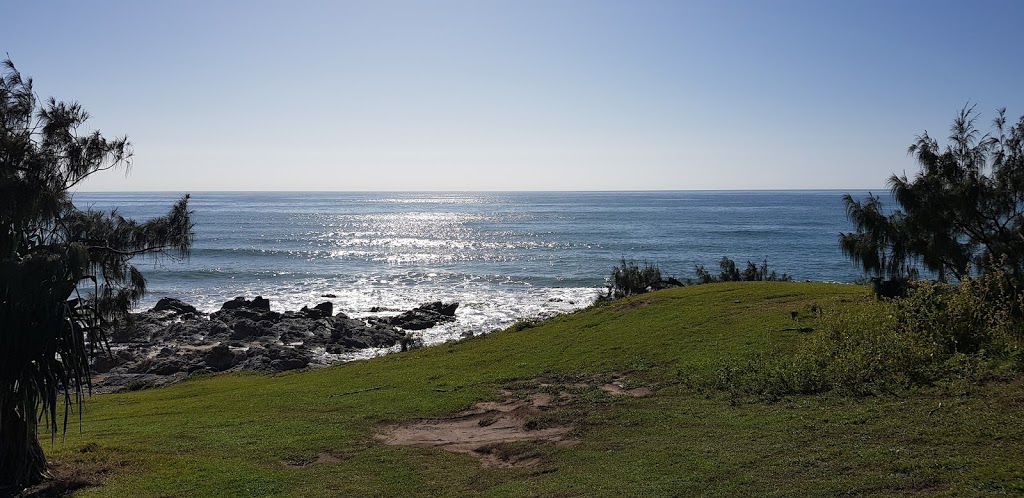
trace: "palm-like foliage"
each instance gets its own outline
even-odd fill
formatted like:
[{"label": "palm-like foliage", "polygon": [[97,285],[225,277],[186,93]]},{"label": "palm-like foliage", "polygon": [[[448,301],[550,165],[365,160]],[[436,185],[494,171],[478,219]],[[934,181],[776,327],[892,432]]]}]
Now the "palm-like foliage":
[{"label": "palm-like foliage", "polygon": [[1015,125],[1008,127],[1004,109],[999,111],[991,133],[983,135],[976,125],[978,116],[973,107],[963,107],[954,120],[945,149],[926,132],[917,136],[907,153],[914,156],[921,168],[914,178],[894,175],[889,179],[890,190],[899,208],[886,215],[879,199],[872,195],[862,202],[844,195],[848,216],[855,226],[856,232],[839,234],[839,242],[843,252],[867,272],[892,278],[915,277],[920,265],[937,275],[940,280],[961,279],[973,269],[984,271],[996,266],[1019,280],[1024,277],[1024,116]]},{"label": "palm-like foliage", "polygon": [[24,79],[8,59],[0,69],[0,495],[38,481],[46,474],[45,459],[36,435],[41,421],[52,436],[67,426],[69,413],[77,407],[89,386],[89,357],[105,345],[104,330],[110,322],[124,316],[145,292],[145,278],[131,263],[133,256],[167,254],[187,256],[193,239],[187,195],[165,216],[139,224],[117,214],[78,210],[73,204],[69,190],[93,174],[105,170],[130,167],[131,147],[126,138],[106,139],[98,132],[81,135],[77,131],[89,117],[78,104],[50,100],[40,106],[29,79]]}]

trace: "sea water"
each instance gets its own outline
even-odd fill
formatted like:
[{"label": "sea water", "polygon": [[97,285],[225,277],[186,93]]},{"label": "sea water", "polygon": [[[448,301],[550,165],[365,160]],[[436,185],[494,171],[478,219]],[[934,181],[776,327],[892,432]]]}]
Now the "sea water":
[{"label": "sea water", "polygon": [[[456,322],[423,332],[427,343],[438,343],[468,332],[479,333],[589,305],[604,289],[610,273],[622,258],[659,265],[664,277],[693,278],[695,265],[702,264],[716,275],[720,258],[729,256],[742,268],[748,260],[759,264],[767,258],[770,268],[799,280],[852,282],[863,274],[841,254],[837,241],[839,232],[852,230],[842,202],[842,191],[658,191],[654,192],[432,192],[193,192],[190,203],[195,223],[195,243],[190,257],[184,260],[143,258],[136,261],[148,281],[149,293],[137,308],[146,309],[162,296],[176,297],[209,312],[235,296],[267,296],[274,310],[285,311],[332,300],[336,310],[357,317],[408,309],[428,301],[460,302]],[[139,221],[163,214],[182,193],[78,193],[73,198],[78,207],[102,210],[118,209],[119,214]],[[867,192],[850,191],[858,199]]]}]

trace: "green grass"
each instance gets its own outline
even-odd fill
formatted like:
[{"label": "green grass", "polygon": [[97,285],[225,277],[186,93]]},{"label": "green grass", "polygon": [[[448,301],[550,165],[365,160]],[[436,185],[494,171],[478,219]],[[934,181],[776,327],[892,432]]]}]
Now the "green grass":
[{"label": "green grass", "polygon": [[[809,335],[783,329],[793,327],[792,312],[802,313],[801,325],[809,323],[812,303],[826,309],[874,305],[866,288],[847,285],[759,282],[696,286],[637,296],[539,323],[464,341],[310,372],[278,375],[238,374],[191,380],[172,387],[93,397],[86,404],[80,431],[74,425],[65,438],[43,444],[62,473],[87,474],[102,485],[81,490],[83,496],[699,496],[971,495],[1024,494],[1024,381],[995,383],[964,389],[925,389],[899,395],[859,398],[828,395],[791,397],[775,403],[737,402],[726,395],[696,391],[688,381],[761,352],[788,352]],[[516,443],[542,459],[539,466],[517,469],[482,468],[474,458],[441,450],[385,446],[373,440],[374,431],[388,422],[452,414],[482,400],[499,398],[502,388],[535,388],[538,377],[570,384],[583,380],[596,383],[615,376],[656,390],[649,398],[614,397],[585,387],[574,404],[549,414],[556,421],[572,421],[579,444],[568,448],[542,443]],[[311,463],[325,451],[339,458],[337,462]]]}]

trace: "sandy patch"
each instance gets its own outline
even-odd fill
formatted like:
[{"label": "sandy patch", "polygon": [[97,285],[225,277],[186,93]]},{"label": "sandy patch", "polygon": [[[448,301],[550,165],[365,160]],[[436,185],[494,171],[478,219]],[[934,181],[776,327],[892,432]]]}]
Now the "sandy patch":
[{"label": "sandy patch", "polygon": [[616,382],[613,383],[605,384],[600,387],[604,392],[614,395],[637,397],[648,397],[654,394],[650,387],[640,387],[629,389],[624,388],[623,384]]},{"label": "sandy patch", "polygon": [[546,393],[534,393],[523,399],[478,403],[471,408],[448,418],[422,420],[390,426],[377,434],[377,439],[387,444],[420,447],[432,447],[454,452],[468,454],[481,460],[481,464],[486,467],[531,467],[540,463],[540,458],[531,452],[527,446],[510,444],[525,441],[549,442],[556,443],[563,442],[572,427],[536,424],[536,417],[560,403],[560,396]]}]

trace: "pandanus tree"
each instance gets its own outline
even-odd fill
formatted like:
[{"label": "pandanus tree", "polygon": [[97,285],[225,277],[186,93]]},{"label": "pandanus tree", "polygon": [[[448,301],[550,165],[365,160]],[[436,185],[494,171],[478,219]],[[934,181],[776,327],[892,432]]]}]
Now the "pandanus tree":
[{"label": "pandanus tree", "polygon": [[839,234],[839,240],[842,251],[868,273],[890,278],[912,278],[917,276],[920,267],[935,274],[941,281],[959,280],[970,273],[998,269],[1019,282],[1024,278],[1024,115],[1014,124],[1007,121],[1005,109],[999,110],[989,133],[982,135],[976,124],[978,116],[973,107],[964,106],[953,121],[947,145],[943,147],[926,132],[918,136],[908,150],[921,168],[914,177],[893,175],[887,183],[898,208],[888,213],[884,211],[881,199],[873,194],[861,202],[849,195],[843,196],[848,216],[855,226],[855,232]]},{"label": "pandanus tree", "polygon": [[90,389],[89,357],[103,351],[107,326],[124,316],[146,291],[146,281],[131,261],[143,255],[186,257],[194,240],[187,195],[171,207],[167,215],[144,222],[135,222],[117,214],[78,209],[72,202],[72,190],[93,174],[107,170],[129,168],[132,152],[127,138],[106,139],[99,132],[79,133],[89,116],[77,103],[58,102],[52,98],[42,104],[33,92],[31,79],[24,79],[9,59],[0,67],[0,495],[18,492],[21,488],[38,482],[46,476],[46,460],[38,438],[40,430],[52,437],[67,427],[69,416],[80,411],[83,397]]}]

